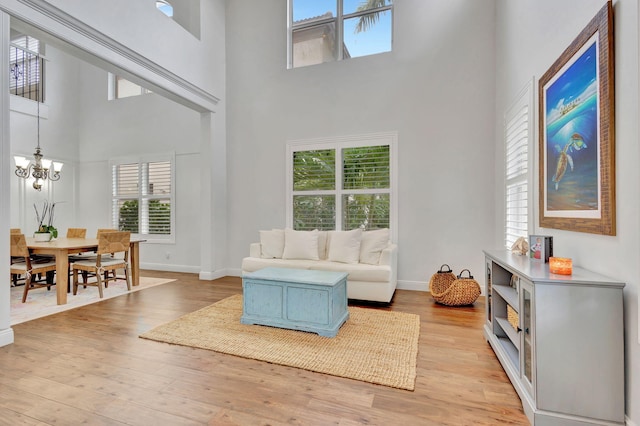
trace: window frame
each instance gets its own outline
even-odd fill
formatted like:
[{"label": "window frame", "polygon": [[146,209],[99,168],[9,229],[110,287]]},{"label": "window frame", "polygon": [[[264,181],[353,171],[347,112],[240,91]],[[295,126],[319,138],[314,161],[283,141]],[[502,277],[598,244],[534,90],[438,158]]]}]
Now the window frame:
[{"label": "window frame", "polygon": [[[287,20],[287,69],[294,69],[294,58],[293,51],[294,47],[293,40],[293,34],[296,30],[309,29],[324,24],[330,24],[335,22],[335,38],[337,41],[337,49],[335,61],[330,62],[335,62],[350,58],[350,55],[345,58],[344,39],[344,22],[349,19],[356,18],[376,12],[384,12],[389,11],[391,15],[391,32],[390,36],[391,40],[391,48],[389,51],[374,53],[375,54],[386,53],[393,51],[394,15],[394,3],[389,4],[381,7],[351,13],[343,14],[344,4],[344,0],[336,0],[336,16],[322,19],[316,19],[310,22],[303,22],[296,24],[293,20],[293,4],[295,0],[287,0],[287,9],[288,13]],[[372,54],[363,56],[371,56]]]},{"label": "window frame", "polygon": [[[165,199],[169,198],[171,203],[170,218],[171,233],[167,235],[163,234],[135,233],[131,234],[137,238],[141,238],[151,243],[175,243],[176,225],[175,217],[176,213],[175,178],[176,174],[175,164],[175,152],[170,153],[145,155],[141,156],[132,156],[113,158],[109,160],[109,172],[111,176],[110,182],[111,204],[111,224],[113,228],[119,229],[118,218],[119,220],[118,201],[125,200],[138,200],[138,206],[146,205],[142,200]],[[169,196],[165,195],[151,196],[140,191],[136,196],[128,195],[116,195],[113,190],[116,185],[114,168],[121,165],[137,164],[140,172],[138,178],[138,188],[141,188],[141,182],[145,179],[142,175],[143,165],[157,162],[169,162],[171,167],[170,174],[170,180],[171,190]],[[142,227],[143,209],[139,207],[139,232]]]},{"label": "window frame", "polygon": [[[343,214],[343,206],[342,199],[345,194],[389,193],[389,225],[391,242],[395,242],[398,234],[398,219],[397,150],[397,132],[381,133],[289,141],[287,145],[286,156],[286,226],[292,229],[294,220],[293,215],[293,198],[297,195],[335,195],[336,216],[335,225],[335,230],[342,230]],[[351,148],[389,145],[389,189],[343,189],[343,161],[342,150]],[[295,152],[315,150],[322,150],[325,149],[336,149],[335,184],[335,190],[321,190],[293,191],[293,156]]]},{"label": "window frame", "polygon": [[[517,236],[525,237],[528,242],[528,235],[532,234],[534,229],[533,222],[533,207],[536,202],[533,190],[533,163],[535,152],[534,146],[535,138],[535,87],[534,83],[535,79],[531,79],[520,91],[516,96],[513,102],[506,110],[503,117],[504,167],[503,171],[504,189],[504,203],[503,242],[506,248],[510,249],[514,241],[510,240],[511,229],[509,215],[510,206],[509,197],[509,188],[516,185],[525,186],[527,193],[526,204],[526,218],[520,218],[520,222],[526,222],[526,233]],[[527,170],[513,177],[509,177],[509,159],[510,139],[509,126],[515,122],[527,127],[523,132],[526,140],[526,159],[522,162],[526,163]]]}]

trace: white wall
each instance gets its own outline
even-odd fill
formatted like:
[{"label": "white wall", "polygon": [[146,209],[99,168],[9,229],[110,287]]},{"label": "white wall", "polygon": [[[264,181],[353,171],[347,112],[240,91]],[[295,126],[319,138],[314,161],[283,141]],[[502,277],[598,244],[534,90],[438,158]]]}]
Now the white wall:
[{"label": "white wall", "polygon": [[[617,236],[603,236],[539,228],[537,204],[534,210],[536,227],[533,232],[554,235],[554,253],[570,257],[578,265],[626,282],[624,297],[626,372],[626,410],[628,418],[636,424],[640,423],[640,351],[638,331],[638,293],[640,241],[639,196],[638,102],[638,6],[635,0],[619,0],[614,2],[615,52],[615,105],[617,221]],[[540,78],[605,3],[601,0],[583,0],[577,8],[577,2],[570,0],[497,0],[496,134],[500,135],[502,115],[521,87],[533,76]],[[502,188],[497,187],[496,211],[503,212]],[[496,163],[503,158],[503,142],[498,138],[496,146]],[[502,215],[497,213],[496,228],[502,225]],[[538,191],[537,179],[534,185],[534,194]],[[500,175],[496,174],[496,183],[501,181]],[[496,245],[500,236],[496,232]]]},{"label": "white wall", "polygon": [[285,148],[289,140],[393,131],[398,131],[399,234],[399,285],[426,290],[430,276],[445,262],[458,271],[468,267],[482,282],[484,273],[482,249],[491,243],[495,230],[493,193],[494,177],[494,2],[471,0],[405,0],[394,5],[394,52],[290,70],[286,70],[286,2],[278,0],[259,1],[235,0],[227,4],[227,114],[229,173],[229,267],[239,272],[242,258],[248,255],[249,243],[259,239],[258,230],[285,226]]},{"label": "white wall", "polygon": [[200,146],[200,114],[190,109],[155,94],[150,94],[111,100],[107,99],[107,72],[84,62],[81,67],[80,89],[77,94],[81,107],[77,122],[79,138],[79,185],[78,226],[86,227],[90,235],[98,228],[111,227],[111,176],[108,163],[112,158],[175,152],[176,196],[176,242],[171,244],[157,243],[145,243],[140,252],[141,267],[198,273],[200,269],[199,245],[200,233],[198,228],[191,225],[198,220],[200,212],[197,208],[200,188],[199,176],[200,166],[198,158]]}]

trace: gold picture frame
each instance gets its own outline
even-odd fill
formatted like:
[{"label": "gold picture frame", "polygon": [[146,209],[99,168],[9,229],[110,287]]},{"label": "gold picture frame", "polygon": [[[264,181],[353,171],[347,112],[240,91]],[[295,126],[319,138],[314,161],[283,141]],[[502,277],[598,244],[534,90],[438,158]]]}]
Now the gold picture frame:
[{"label": "gold picture frame", "polygon": [[578,36],[539,80],[539,219],[541,227],[615,236],[615,209],[614,60],[612,4],[609,0]]}]

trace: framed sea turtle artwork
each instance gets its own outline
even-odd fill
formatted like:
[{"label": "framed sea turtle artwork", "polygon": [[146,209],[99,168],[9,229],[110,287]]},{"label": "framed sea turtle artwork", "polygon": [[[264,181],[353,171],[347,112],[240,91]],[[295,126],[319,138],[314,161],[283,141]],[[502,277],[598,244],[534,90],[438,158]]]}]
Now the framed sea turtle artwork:
[{"label": "framed sea turtle artwork", "polygon": [[608,235],[615,235],[615,230],[614,97],[614,60],[612,4],[609,0],[605,5],[542,77],[539,81],[539,217],[541,227]]}]

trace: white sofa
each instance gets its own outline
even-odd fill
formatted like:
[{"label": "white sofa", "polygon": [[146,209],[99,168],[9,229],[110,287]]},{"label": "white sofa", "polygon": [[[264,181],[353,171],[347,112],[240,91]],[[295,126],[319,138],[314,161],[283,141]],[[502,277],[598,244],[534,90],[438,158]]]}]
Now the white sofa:
[{"label": "white sofa", "polygon": [[250,244],[250,254],[242,260],[242,274],[269,267],[322,270],[347,272],[347,297],[352,299],[388,303],[392,300],[397,284],[397,246],[388,240],[388,229],[362,232],[361,230],[343,231],[309,231],[277,230],[260,231],[261,241]]}]

